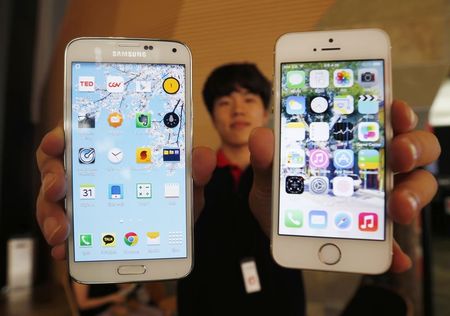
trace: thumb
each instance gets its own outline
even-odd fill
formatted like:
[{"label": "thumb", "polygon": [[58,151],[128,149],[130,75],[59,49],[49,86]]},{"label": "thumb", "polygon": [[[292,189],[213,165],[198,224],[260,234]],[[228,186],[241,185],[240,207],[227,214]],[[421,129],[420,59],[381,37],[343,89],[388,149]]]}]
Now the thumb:
[{"label": "thumb", "polygon": [[216,166],[216,158],[214,152],[210,148],[204,147],[197,147],[193,149],[192,156],[192,174],[194,185],[194,220],[196,221],[200,214],[204,206],[204,188],[211,178],[213,172]]}]

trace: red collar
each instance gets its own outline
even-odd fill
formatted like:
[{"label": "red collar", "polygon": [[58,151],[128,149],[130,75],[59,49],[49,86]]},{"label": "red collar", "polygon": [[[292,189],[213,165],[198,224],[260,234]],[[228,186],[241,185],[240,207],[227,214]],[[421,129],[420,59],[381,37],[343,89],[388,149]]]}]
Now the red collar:
[{"label": "red collar", "polygon": [[219,149],[217,152],[217,167],[220,168],[229,168],[233,178],[235,187],[239,184],[240,179],[243,172],[238,166],[232,164],[228,158],[224,154],[223,150]]}]

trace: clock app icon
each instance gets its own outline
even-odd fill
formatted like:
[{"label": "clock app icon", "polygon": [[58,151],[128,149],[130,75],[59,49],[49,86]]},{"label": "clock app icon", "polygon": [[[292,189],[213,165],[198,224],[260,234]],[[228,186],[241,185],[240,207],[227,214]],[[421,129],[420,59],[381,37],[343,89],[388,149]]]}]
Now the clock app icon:
[{"label": "clock app icon", "polygon": [[117,148],[113,148],[109,150],[108,155],[108,160],[112,163],[120,163],[123,159],[123,153],[121,149]]}]

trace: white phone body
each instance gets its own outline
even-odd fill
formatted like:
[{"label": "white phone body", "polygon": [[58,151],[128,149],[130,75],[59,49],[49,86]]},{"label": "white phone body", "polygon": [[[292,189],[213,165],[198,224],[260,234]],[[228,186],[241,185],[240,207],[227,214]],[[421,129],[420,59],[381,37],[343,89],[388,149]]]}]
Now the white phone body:
[{"label": "white phone body", "polygon": [[192,138],[191,53],[187,46],[179,42],[149,39],[111,38],[78,38],[67,44],[65,55],[65,92],[64,121],[66,148],[64,157],[67,177],[66,211],[72,227],[67,244],[67,252],[70,275],[77,281],[83,283],[114,283],[182,278],[191,271],[193,262],[193,225],[191,159]]},{"label": "white phone body", "polygon": [[390,267],[392,258],[392,224],[387,215],[386,201],[393,184],[392,172],[388,169],[386,149],[392,136],[390,120],[390,108],[392,101],[390,43],[388,36],[383,31],[375,29],[327,31],[285,34],[278,39],[275,50],[274,100],[275,150],[273,168],[273,198],[271,243],[273,258],[282,266],[293,268],[375,274],[382,273]]}]

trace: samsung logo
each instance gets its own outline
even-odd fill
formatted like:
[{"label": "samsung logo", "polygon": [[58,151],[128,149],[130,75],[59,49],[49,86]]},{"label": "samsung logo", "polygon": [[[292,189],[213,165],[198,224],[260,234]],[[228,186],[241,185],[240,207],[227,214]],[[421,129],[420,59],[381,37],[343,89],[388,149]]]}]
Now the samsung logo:
[{"label": "samsung logo", "polygon": [[142,58],[146,58],[146,52],[136,51],[113,51],[113,57],[126,57],[135,58],[137,57]]}]

